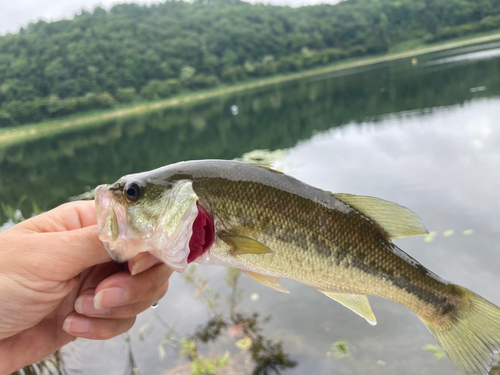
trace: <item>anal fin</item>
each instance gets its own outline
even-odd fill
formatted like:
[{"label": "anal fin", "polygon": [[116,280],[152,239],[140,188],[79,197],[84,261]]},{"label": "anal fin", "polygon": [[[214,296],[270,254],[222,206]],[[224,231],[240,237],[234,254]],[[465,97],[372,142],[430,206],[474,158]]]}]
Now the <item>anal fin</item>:
[{"label": "anal fin", "polygon": [[343,305],[362,317],[365,318],[370,325],[376,325],[377,322],[370,305],[367,296],[363,294],[348,294],[328,292],[323,291],[319,290],[324,294],[329,297]]},{"label": "anal fin", "polygon": [[265,254],[272,253],[271,249],[257,241],[248,237],[241,236],[228,234],[222,234],[218,236],[231,247],[231,255],[256,254]]},{"label": "anal fin", "polygon": [[278,278],[267,276],[250,271],[243,270],[241,271],[254,280],[267,287],[269,287],[281,292],[286,293],[291,293],[280,283]]}]

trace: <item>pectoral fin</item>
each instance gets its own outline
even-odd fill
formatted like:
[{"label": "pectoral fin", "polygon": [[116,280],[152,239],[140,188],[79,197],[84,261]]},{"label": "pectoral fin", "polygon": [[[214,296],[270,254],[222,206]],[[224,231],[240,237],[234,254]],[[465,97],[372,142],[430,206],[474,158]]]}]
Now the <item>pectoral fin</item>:
[{"label": "pectoral fin", "polygon": [[286,293],[291,293],[280,283],[278,278],[263,275],[250,271],[241,271],[244,273],[248,276],[254,280],[267,287],[269,287],[281,292]]},{"label": "pectoral fin", "polygon": [[366,295],[356,294],[348,294],[336,293],[321,291],[322,293],[340,303],[362,317],[365,318],[370,325],[377,325],[376,319],[374,315]]},{"label": "pectoral fin", "polygon": [[247,237],[227,234],[221,234],[219,237],[231,247],[231,255],[256,254],[267,254],[273,251],[266,246],[257,241]]},{"label": "pectoral fin", "polygon": [[408,209],[395,203],[372,197],[366,196],[360,196],[349,194],[333,194],[333,196],[375,222],[386,232],[391,239],[429,234],[421,220],[415,213]]}]

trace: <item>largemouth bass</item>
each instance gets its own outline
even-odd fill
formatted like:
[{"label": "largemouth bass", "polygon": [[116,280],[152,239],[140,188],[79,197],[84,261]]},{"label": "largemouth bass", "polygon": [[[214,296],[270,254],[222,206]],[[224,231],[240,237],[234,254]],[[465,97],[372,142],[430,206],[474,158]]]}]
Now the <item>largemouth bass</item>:
[{"label": "largemouth bass", "polygon": [[500,309],[469,290],[441,279],[395,245],[392,239],[427,234],[426,229],[416,214],[404,207],[377,198],[344,194],[333,194],[310,186],[267,166],[230,161],[207,160],[178,163],[147,172],[125,176],[112,185],[101,185],[96,190],[96,204],[100,237],[112,259],[125,262],[141,252],[148,251],[177,271],[182,272],[190,262],[236,267],[258,282],[282,292],[288,292],[278,279],[284,278],[310,286],[347,307],[374,325],[376,321],[367,298],[368,294],[394,301],[414,311],[427,327],[455,365],[466,374],[487,374],[491,366],[492,354],[500,350]]}]

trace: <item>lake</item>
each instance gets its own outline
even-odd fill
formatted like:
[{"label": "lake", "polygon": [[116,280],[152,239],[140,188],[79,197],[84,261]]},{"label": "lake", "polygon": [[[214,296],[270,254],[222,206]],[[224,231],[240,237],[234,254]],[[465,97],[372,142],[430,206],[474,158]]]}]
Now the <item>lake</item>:
[{"label": "lake", "polygon": [[[148,170],[182,160],[239,158],[267,162],[303,181],[329,191],[374,196],[399,203],[417,212],[432,235],[396,240],[397,245],[441,277],[468,288],[500,306],[500,198],[500,42],[417,56],[418,60],[405,59],[274,86],[187,106],[125,118],[84,130],[79,130],[0,149],[0,190],[2,201],[15,206],[24,194],[28,197],[21,209],[28,215],[33,200],[45,211],[103,183],[111,183],[124,174]],[[288,281],[282,281],[291,294],[278,293],[226,268],[197,266],[189,269],[188,275],[173,274],[168,294],[153,308],[140,315],[130,334],[104,342],[78,340],[62,349],[68,374],[190,374],[192,364],[202,366],[203,359],[213,358],[213,366],[226,364],[217,374],[273,374],[275,369],[284,374],[460,374],[446,357],[440,359],[436,342],[414,313],[392,302],[369,297],[378,323],[374,328],[346,308],[313,289]]]}]

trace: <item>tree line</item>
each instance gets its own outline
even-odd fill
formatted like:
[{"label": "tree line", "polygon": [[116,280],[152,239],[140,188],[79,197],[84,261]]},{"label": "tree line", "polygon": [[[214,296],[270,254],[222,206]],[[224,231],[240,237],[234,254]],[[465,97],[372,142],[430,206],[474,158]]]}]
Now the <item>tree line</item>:
[{"label": "tree line", "polygon": [[500,29],[500,0],[348,0],[335,5],[326,4],[296,8],[247,3],[237,0],[197,0],[192,3],[169,0],[163,3],[150,5],[121,4],[106,10],[98,6],[91,12],[83,11],[71,20],[31,23],[17,33],[0,36],[0,126],[13,126],[90,110],[109,108],[121,103],[165,98],[181,93],[254,78],[298,71],[352,57],[384,53],[406,43],[419,42],[430,43],[473,33]]}]

